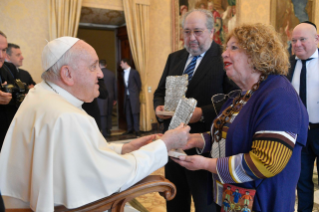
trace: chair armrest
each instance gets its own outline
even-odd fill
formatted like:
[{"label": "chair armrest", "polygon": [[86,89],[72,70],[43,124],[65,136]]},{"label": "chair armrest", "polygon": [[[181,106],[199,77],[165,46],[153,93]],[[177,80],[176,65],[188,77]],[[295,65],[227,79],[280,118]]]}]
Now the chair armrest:
[{"label": "chair armrest", "polygon": [[[100,212],[108,210],[111,210],[111,212],[123,212],[125,204],[130,201],[136,197],[149,193],[155,192],[159,192],[161,196],[168,200],[172,200],[176,194],[176,186],[164,177],[160,175],[150,175],[126,190],[101,199],[78,208],[72,209],[68,209],[64,206],[55,206],[55,212],[85,212],[89,211]],[[6,212],[32,212],[32,209],[6,209]]]},{"label": "chair armrest", "polygon": [[93,211],[97,212],[100,211],[111,210],[111,212],[123,212],[125,204],[135,198],[141,195],[154,192],[159,192],[161,196],[168,200],[172,200],[176,194],[176,186],[164,177],[160,175],[150,175],[126,190],[101,199],[78,208],[72,209],[68,209],[63,206],[59,206],[55,207],[55,212],[66,212],[64,211],[73,212],[80,212]]}]

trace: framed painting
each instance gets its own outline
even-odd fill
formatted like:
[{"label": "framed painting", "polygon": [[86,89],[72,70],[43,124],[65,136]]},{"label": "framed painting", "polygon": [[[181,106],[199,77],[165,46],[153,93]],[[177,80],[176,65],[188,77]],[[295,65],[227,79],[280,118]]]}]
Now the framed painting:
[{"label": "framed painting", "polygon": [[281,37],[283,42],[291,55],[293,52],[291,44],[291,40],[292,32],[295,26],[304,21],[308,21],[315,22],[314,18],[315,16],[315,0],[271,0],[271,7],[270,22],[274,27]]},{"label": "framed painting", "polygon": [[[237,9],[236,11],[236,0],[172,0],[172,25],[173,51],[182,49],[184,45],[183,40],[183,36],[181,24],[182,18],[185,13],[190,10],[195,9],[206,9],[212,12],[214,19],[214,26],[215,32],[214,37],[214,41],[219,44],[224,44],[226,35],[235,25],[239,21],[236,18]],[[238,6],[238,0],[237,1]]]}]

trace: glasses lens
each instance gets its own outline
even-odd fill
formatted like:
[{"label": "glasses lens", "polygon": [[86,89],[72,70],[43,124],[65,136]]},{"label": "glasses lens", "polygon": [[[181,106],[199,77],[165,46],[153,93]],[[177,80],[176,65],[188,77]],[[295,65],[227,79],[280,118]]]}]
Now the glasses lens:
[{"label": "glasses lens", "polygon": [[240,95],[241,91],[242,90],[236,90],[232,91],[228,94],[229,98],[233,99]]},{"label": "glasses lens", "polygon": [[197,36],[201,36],[203,31],[199,30],[194,30],[194,34]]},{"label": "glasses lens", "polygon": [[213,96],[212,99],[213,102],[218,103],[224,100],[225,96],[224,94],[217,94]]}]

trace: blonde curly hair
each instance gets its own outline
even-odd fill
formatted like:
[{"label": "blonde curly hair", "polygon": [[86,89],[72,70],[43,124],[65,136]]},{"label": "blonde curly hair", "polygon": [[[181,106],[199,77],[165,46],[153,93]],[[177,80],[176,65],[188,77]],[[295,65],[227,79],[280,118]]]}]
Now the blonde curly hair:
[{"label": "blonde curly hair", "polygon": [[226,39],[226,43],[233,37],[237,39],[238,45],[243,49],[250,59],[252,66],[254,69],[263,73],[266,75],[273,74],[283,75],[287,75],[289,67],[290,67],[288,53],[287,49],[284,46],[279,35],[272,26],[259,23],[254,24],[244,24],[240,26],[234,28],[228,35]]}]

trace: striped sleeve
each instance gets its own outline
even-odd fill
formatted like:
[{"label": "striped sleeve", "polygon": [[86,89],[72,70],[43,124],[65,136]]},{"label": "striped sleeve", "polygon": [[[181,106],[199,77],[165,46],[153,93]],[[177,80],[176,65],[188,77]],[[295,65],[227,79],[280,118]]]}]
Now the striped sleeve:
[{"label": "striped sleeve", "polygon": [[257,131],[253,137],[252,150],[247,153],[243,153],[228,157],[218,159],[217,164],[217,173],[220,179],[224,183],[241,183],[251,181],[257,179],[269,178],[275,176],[283,170],[287,164],[292,154],[293,149],[296,142],[297,136],[296,134],[290,132],[276,131]]}]

